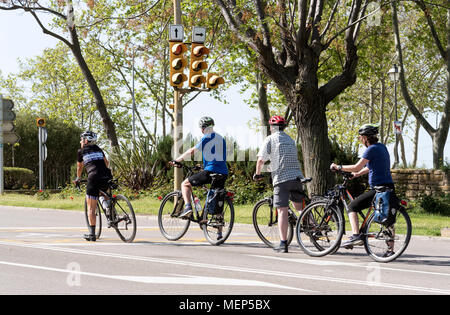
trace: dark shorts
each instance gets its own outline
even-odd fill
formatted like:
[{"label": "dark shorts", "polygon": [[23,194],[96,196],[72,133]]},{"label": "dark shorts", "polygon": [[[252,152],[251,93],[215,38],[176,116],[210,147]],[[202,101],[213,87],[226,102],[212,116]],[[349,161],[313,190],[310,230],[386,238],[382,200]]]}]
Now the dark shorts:
[{"label": "dark shorts", "polygon": [[93,199],[98,199],[100,190],[105,191],[108,189],[108,183],[110,179],[111,178],[102,178],[98,179],[94,178],[92,179],[88,179],[87,184],[86,194],[88,198]]},{"label": "dark shorts", "polygon": [[305,194],[302,188],[302,183],[298,180],[293,180],[285,182],[279,184],[274,187],[274,200],[273,198],[274,207],[278,208],[283,207],[289,207],[289,200],[296,202],[301,202],[305,196]]},{"label": "dark shorts", "polygon": [[[370,189],[370,190],[362,194],[356,198],[349,204],[349,208],[348,212],[360,212],[365,209],[369,208],[371,206],[376,193],[375,189]],[[380,186],[386,186],[391,188],[394,189],[394,195],[395,193],[395,188],[393,184],[386,184]]]},{"label": "dark shorts", "polygon": [[[209,175],[214,173],[213,172],[207,171],[202,171],[200,172],[195,174],[189,177],[188,180],[192,186],[201,186],[212,183],[212,177]],[[211,187],[211,189],[224,188],[227,177],[227,175],[224,175],[224,177],[220,179],[215,181],[214,186],[215,187]]]}]

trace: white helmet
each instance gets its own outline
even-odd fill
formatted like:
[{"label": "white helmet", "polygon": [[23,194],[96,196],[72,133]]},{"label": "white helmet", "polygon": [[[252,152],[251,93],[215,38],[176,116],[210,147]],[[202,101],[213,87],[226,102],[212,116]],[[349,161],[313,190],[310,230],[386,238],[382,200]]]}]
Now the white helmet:
[{"label": "white helmet", "polygon": [[95,133],[91,131],[85,131],[79,136],[83,139],[85,139],[89,142],[95,142],[97,141],[97,137],[96,133]]}]

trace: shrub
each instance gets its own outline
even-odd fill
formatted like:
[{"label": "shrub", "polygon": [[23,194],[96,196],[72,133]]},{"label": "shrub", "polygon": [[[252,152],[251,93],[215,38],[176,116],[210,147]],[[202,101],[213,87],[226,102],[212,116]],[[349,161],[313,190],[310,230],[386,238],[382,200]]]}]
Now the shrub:
[{"label": "shrub", "polygon": [[420,200],[420,205],[426,213],[435,214],[439,214],[445,216],[450,216],[450,196],[448,193],[447,195],[441,196],[423,196]]},{"label": "shrub", "polygon": [[35,185],[35,177],[33,171],[25,168],[13,167],[5,167],[4,170],[5,189],[29,189]]}]

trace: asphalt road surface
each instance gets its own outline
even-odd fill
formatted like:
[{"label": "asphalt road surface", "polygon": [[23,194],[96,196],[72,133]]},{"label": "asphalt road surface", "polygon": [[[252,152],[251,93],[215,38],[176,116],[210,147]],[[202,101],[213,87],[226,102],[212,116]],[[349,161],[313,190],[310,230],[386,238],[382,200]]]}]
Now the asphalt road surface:
[{"label": "asphalt road surface", "polygon": [[113,230],[105,230],[101,239],[94,243],[83,241],[82,236],[86,231],[84,213],[80,212],[0,206],[0,294],[121,294],[175,295],[179,296],[200,295],[250,295],[254,296],[273,295],[364,294],[419,294],[450,295],[450,238],[413,237],[406,252],[396,261],[385,264],[376,263],[369,258],[362,247],[350,251],[342,249],[338,253],[320,258],[313,258],[306,255],[299,249],[294,239],[288,254],[276,253],[259,241],[251,225],[235,225],[232,234],[225,244],[212,247],[204,238],[197,224],[192,224],[188,233],[180,241],[172,242],[165,240],[159,232],[156,216],[138,216],[138,232],[134,243],[128,244],[121,242]]}]

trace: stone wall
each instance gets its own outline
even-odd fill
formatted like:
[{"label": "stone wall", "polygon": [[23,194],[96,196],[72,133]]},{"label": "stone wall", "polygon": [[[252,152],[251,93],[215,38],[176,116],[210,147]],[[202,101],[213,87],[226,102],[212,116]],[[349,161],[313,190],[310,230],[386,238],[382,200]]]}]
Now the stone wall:
[{"label": "stone wall", "polygon": [[396,186],[396,190],[400,196],[410,199],[414,199],[423,195],[450,194],[450,172],[445,173],[444,171],[438,170],[426,170],[404,169],[393,169],[391,171],[394,182]]}]

